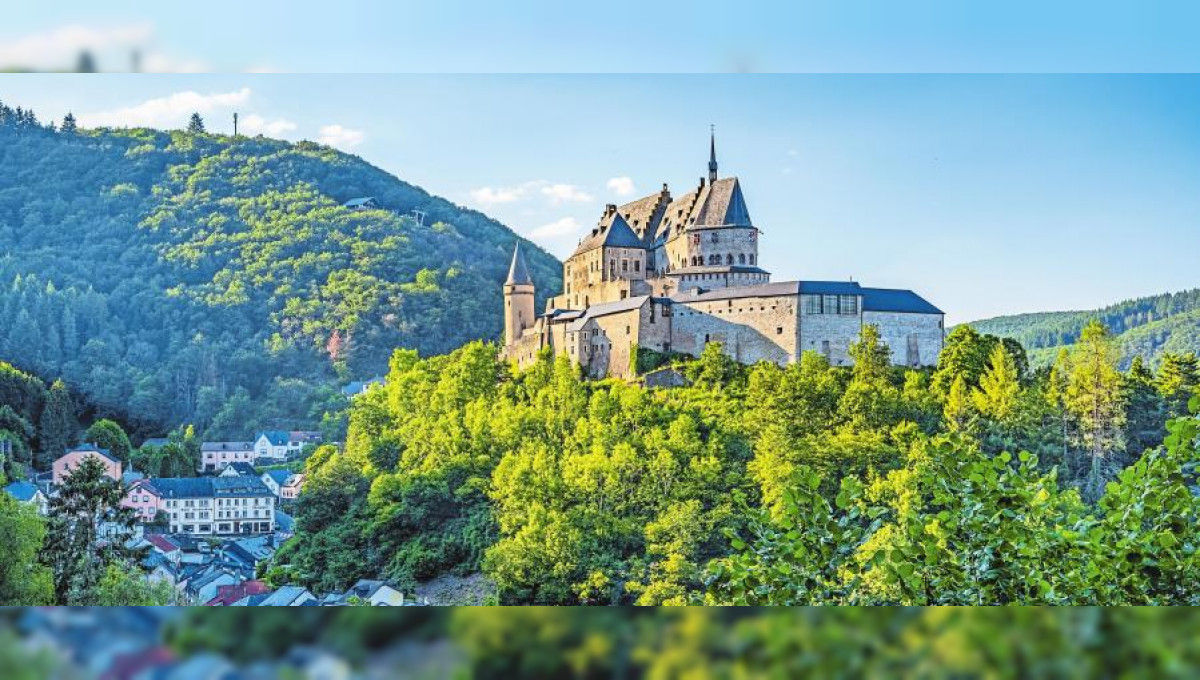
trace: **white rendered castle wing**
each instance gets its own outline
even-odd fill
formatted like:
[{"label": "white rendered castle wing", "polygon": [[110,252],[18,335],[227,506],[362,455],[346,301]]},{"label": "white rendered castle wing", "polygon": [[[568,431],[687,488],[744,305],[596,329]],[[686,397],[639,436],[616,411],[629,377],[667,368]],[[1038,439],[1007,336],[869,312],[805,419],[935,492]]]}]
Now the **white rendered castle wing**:
[{"label": "white rendered castle wing", "polygon": [[803,351],[818,351],[834,365],[849,365],[848,349],[866,324],[877,326],[895,364],[917,367],[935,365],[944,337],[944,313],[911,290],[865,288],[854,282],[812,281],[770,282],[770,273],[758,267],[759,230],[754,226],[738,178],[718,178],[714,139],[710,147],[709,172],[696,189],[674,199],[665,184],[660,192],[621,206],[608,205],[599,222],[564,263],[564,291],[549,300],[543,315],[534,311],[534,286],[518,244],[505,285],[505,356],[526,367],[545,347],[583,366],[587,375],[632,377],[636,351],[677,352],[699,355],[709,342],[719,342],[728,355],[744,364],[765,360],[783,364],[798,361]]}]

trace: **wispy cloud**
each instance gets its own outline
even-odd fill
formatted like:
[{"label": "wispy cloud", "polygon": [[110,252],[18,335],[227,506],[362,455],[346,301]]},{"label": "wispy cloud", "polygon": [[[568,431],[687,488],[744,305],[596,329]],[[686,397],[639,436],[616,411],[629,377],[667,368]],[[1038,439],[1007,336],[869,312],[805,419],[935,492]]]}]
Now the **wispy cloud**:
[{"label": "wispy cloud", "polygon": [[576,234],[580,229],[580,223],[575,217],[565,217],[548,224],[543,225],[532,230],[528,235],[532,238],[544,238],[548,239],[572,235]]},{"label": "wispy cloud", "polygon": [[541,188],[541,193],[550,199],[553,203],[570,202],[590,202],[594,200],[593,196],[582,190],[578,186],[567,184],[552,184]]},{"label": "wispy cloud", "polygon": [[624,197],[632,195],[636,190],[634,182],[630,177],[625,176],[610,178],[605,185],[607,189],[617,196]]},{"label": "wispy cloud", "polygon": [[203,94],[192,91],[179,92],[164,97],[147,100],[133,106],[93,113],[86,113],[79,116],[80,124],[87,127],[140,127],[173,128],[182,127],[192,113],[208,114],[228,110],[246,103],[250,98],[252,93],[249,87],[230,92]]},{"label": "wispy cloud", "polygon": [[533,198],[540,197],[552,205],[574,202],[584,203],[594,201],[594,196],[576,185],[563,183],[556,183],[544,180],[533,180],[516,185],[504,187],[485,186],[473,189],[469,192],[473,201],[480,206],[487,207],[503,204],[509,204]]},{"label": "wispy cloud", "polygon": [[323,144],[345,150],[351,149],[362,143],[365,137],[364,133],[360,130],[345,127],[339,124],[331,124],[320,127],[318,141]]},{"label": "wispy cloud", "polygon": [[285,118],[267,119],[255,113],[241,117],[239,132],[250,135],[261,134],[268,137],[284,137],[298,128],[297,124]]}]

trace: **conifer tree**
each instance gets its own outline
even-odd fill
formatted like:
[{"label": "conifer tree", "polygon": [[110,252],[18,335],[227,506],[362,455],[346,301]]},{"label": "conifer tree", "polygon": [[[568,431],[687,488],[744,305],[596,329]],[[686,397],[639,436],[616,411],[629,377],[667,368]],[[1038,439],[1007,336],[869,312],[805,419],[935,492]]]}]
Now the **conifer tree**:
[{"label": "conifer tree", "polygon": [[61,132],[67,134],[73,134],[77,132],[77,123],[76,119],[72,113],[68,112],[64,117],[60,129]]},{"label": "conifer tree", "polygon": [[63,454],[69,447],[75,444],[78,426],[75,404],[65,384],[61,379],[55,381],[49,390],[40,420],[39,440],[42,455],[36,462],[37,469],[47,469],[52,461]]},{"label": "conifer tree", "polygon": [[204,122],[199,113],[193,113],[190,118],[187,128],[187,132],[194,134],[202,134],[206,132]]},{"label": "conifer tree", "polygon": [[964,374],[958,374],[951,385],[943,411],[943,416],[947,429],[952,432],[963,432],[969,429],[973,415],[971,401]]},{"label": "conifer tree", "polygon": [[1165,434],[1163,424],[1165,420],[1164,402],[1157,389],[1154,375],[1145,365],[1140,356],[1134,356],[1128,373],[1123,377],[1122,386],[1127,418],[1125,433],[1127,444],[1131,453],[1137,455],[1161,443]]},{"label": "conifer tree", "polygon": [[1188,400],[1200,390],[1200,362],[1194,353],[1183,354],[1168,352],[1163,355],[1157,378],[1158,389],[1165,401],[1169,417],[1180,417],[1188,414]]},{"label": "conifer tree", "polygon": [[1003,423],[1009,420],[1014,414],[1020,389],[1018,369],[1016,363],[1004,343],[997,343],[992,352],[988,368],[980,378],[980,386],[972,392],[972,400],[981,413],[994,421]]},{"label": "conifer tree", "polygon": [[1085,496],[1094,500],[1100,496],[1109,477],[1119,469],[1118,457],[1125,449],[1124,433],[1125,415],[1121,387],[1122,376],[1118,370],[1119,352],[1108,329],[1098,321],[1094,320],[1084,327],[1072,358],[1072,368],[1065,396],[1065,405],[1077,424],[1081,444],[1089,458],[1089,467],[1082,481]]}]

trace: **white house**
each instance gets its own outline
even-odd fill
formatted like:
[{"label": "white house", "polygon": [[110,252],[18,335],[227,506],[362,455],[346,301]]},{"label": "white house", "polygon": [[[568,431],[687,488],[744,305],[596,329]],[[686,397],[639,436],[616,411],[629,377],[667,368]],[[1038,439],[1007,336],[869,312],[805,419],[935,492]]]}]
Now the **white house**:
[{"label": "white house", "polygon": [[33,505],[42,516],[48,514],[48,498],[37,486],[27,481],[15,481],[5,486],[3,490],[19,502]]},{"label": "white house", "polygon": [[168,515],[171,533],[181,533],[195,535],[247,535],[273,533],[276,496],[256,477],[208,477],[204,478],[161,478],[150,480],[160,493],[162,508]]},{"label": "white house", "polygon": [[198,470],[202,472],[219,470],[233,463],[240,463],[253,464],[255,456],[255,442],[202,442],[201,447],[201,456]]}]

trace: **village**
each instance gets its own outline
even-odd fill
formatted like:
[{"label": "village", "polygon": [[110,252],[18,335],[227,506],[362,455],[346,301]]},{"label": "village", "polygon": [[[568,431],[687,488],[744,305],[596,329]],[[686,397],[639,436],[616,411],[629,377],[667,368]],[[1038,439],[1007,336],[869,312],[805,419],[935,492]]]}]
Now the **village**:
[{"label": "village", "polygon": [[[89,459],[103,466],[105,475],[124,489],[121,506],[130,510],[136,520],[132,536],[125,539],[125,547],[140,554],[147,579],[165,582],[173,588],[175,605],[232,606],[413,606],[421,603],[384,581],[362,580],[343,592],[316,594],[299,585],[270,585],[261,577],[276,550],[294,533],[292,511],[305,483],[303,460],[324,442],[321,432],[296,430],[267,430],[246,441],[202,441],[195,477],[148,477],[103,448],[91,443],[80,443],[53,461],[50,469],[7,485],[3,490],[19,502],[32,505],[44,516],[50,512],[51,501],[71,474]],[[140,450],[167,446],[166,438],[149,438],[142,443]],[[115,527],[101,527],[100,535],[115,533]]]}]

